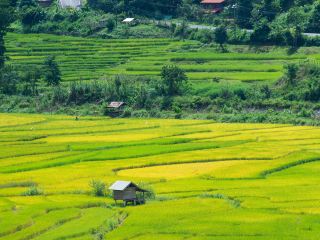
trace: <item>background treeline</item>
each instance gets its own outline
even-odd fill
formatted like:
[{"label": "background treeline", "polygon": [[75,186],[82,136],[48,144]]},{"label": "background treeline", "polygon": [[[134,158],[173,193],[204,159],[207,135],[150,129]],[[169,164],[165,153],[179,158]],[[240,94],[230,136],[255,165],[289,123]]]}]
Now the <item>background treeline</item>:
[{"label": "background treeline", "polygon": [[[187,27],[189,21],[216,26],[222,25],[229,29],[253,29],[252,33],[248,34],[251,44],[259,44],[304,45],[302,34],[308,32],[320,33],[320,0],[257,0],[253,1],[243,0],[228,0],[224,12],[217,14],[211,14],[204,11],[198,0],[167,0],[163,1],[129,0],[124,1],[108,0],[90,0],[80,9],[62,9],[56,0],[49,8],[41,8],[36,0],[18,0],[16,4],[16,23],[13,28],[18,31],[38,33],[42,32],[60,34],[68,34],[82,36],[95,36],[107,38],[148,37],[170,37],[170,31],[176,26],[171,19],[185,22]],[[119,24],[124,18],[131,16],[140,20],[140,24],[136,26]],[[153,24],[151,20],[166,20],[168,24]]]},{"label": "background treeline", "polygon": [[272,85],[251,84],[253,85],[226,86],[204,93],[194,88],[187,78],[183,70],[174,65],[164,66],[161,72],[161,77],[136,77],[124,75],[117,75],[113,78],[96,81],[84,81],[61,84],[50,75],[57,70],[54,59],[48,58],[41,68],[25,70],[23,74],[11,70],[7,73],[4,68],[0,74],[0,111],[11,112],[40,112],[63,113],[79,115],[99,115],[108,114],[106,107],[110,101],[124,101],[128,104],[119,117],[139,117],[212,119],[225,122],[263,122],[320,125],[320,68],[319,63],[309,60],[299,63],[290,64],[285,67],[285,73],[281,79]]}]

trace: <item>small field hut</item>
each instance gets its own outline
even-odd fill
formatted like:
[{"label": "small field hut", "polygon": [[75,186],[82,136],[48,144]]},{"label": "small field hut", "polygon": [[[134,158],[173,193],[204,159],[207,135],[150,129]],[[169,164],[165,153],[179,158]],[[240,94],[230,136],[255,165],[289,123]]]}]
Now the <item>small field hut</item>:
[{"label": "small field hut", "polygon": [[[130,181],[115,181],[108,189],[113,191],[113,197],[115,201],[119,200],[123,200],[125,207],[129,202],[134,205],[138,204],[142,204],[145,202],[144,193],[148,191],[141,188],[134,183]],[[139,192],[143,194],[138,195]]]},{"label": "small field hut", "polygon": [[107,105],[106,109],[105,114],[109,116],[114,117],[118,116],[123,112],[125,104],[124,102],[111,102]]},{"label": "small field hut", "polygon": [[133,18],[125,18],[122,22],[122,23],[131,24],[135,22],[135,19]]}]

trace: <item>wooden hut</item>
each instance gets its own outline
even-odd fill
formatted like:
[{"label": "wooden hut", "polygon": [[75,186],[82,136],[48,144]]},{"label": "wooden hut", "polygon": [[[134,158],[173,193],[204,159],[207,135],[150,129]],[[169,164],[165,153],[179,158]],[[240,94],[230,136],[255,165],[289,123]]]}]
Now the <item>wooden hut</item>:
[{"label": "wooden hut", "polygon": [[105,114],[109,116],[114,117],[118,116],[123,112],[125,104],[124,102],[111,102],[107,105],[106,109]]},{"label": "wooden hut", "polygon": [[[144,193],[148,191],[141,188],[134,183],[130,181],[115,181],[108,189],[113,191],[113,197],[116,203],[117,200],[123,200],[125,207],[129,202],[135,205],[138,204],[142,204],[145,202]],[[143,193],[139,195],[138,196],[138,192]]]}]

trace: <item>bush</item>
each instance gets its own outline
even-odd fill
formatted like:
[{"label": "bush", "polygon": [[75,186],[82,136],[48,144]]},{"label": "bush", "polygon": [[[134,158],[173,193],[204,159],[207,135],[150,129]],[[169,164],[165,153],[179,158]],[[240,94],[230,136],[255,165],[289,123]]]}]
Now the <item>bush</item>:
[{"label": "bush", "polygon": [[89,185],[91,188],[92,193],[94,196],[103,197],[101,196],[106,196],[106,186],[104,182],[100,180],[91,180],[89,184]]},{"label": "bush", "polygon": [[207,30],[203,29],[201,30],[200,30],[193,32],[192,36],[191,34],[191,39],[200,41],[201,42],[206,44],[210,43],[214,41],[214,35],[212,31],[211,30]]},{"label": "bush", "polygon": [[[147,191],[147,192],[144,193],[144,195],[144,196],[146,200],[155,199],[156,195],[154,190],[150,184],[142,182],[141,182],[137,184],[139,185],[138,186],[143,189]],[[139,196],[139,194],[143,194],[143,193],[138,193],[138,198]]]},{"label": "bush", "polygon": [[44,64],[44,73],[45,79],[48,85],[51,85],[56,86],[60,84],[61,78],[61,73],[58,65],[55,59],[55,56],[49,56],[45,59]]},{"label": "bush", "polygon": [[182,93],[184,89],[185,84],[186,84],[188,79],[185,73],[185,71],[177,66],[173,65],[166,65],[168,66],[163,66],[161,73],[163,84],[165,91],[168,96],[178,95]]},{"label": "bush", "polygon": [[20,79],[17,72],[15,70],[12,66],[5,66],[4,68],[0,70],[0,93],[11,95],[16,94],[17,92],[17,84],[19,83]]},{"label": "bush", "polygon": [[231,31],[228,31],[228,43],[233,44],[244,44],[249,43],[250,39],[250,35],[247,31],[237,28],[232,28]]},{"label": "bush", "polygon": [[26,196],[32,196],[41,195],[44,193],[35,185],[31,186],[30,186],[28,190],[27,190],[21,195]]},{"label": "bush", "polygon": [[220,26],[216,28],[214,32],[214,36],[215,42],[219,44],[221,48],[222,50],[223,48],[223,44],[224,44],[228,41],[228,37],[226,28],[224,26]]}]

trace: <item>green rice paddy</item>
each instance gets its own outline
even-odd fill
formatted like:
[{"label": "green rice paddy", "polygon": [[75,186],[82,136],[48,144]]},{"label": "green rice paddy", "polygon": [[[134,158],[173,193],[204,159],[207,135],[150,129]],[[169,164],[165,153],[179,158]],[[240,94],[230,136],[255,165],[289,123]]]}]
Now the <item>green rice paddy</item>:
[{"label": "green rice paddy", "polygon": [[200,83],[212,83],[212,79],[216,78],[230,82],[238,81],[243,82],[272,82],[282,77],[283,65],[291,61],[300,61],[307,58],[320,59],[320,53],[318,48],[304,48],[292,55],[287,54],[286,49],[282,48],[263,53],[255,53],[248,49],[243,52],[243,47],[231,46],[229,53],[219,53],[213,48],[204,47],[194,41],[180,41],[172,39],[116,39],[108,40],[49,35],[43,34],[19,34],[9,33],[6,38],[8,53],[11,63],[18,66],[35,65],[41,65],[47,55],[55,55],[62,71],[62,77],[64,81],[104,79],[117,74],[159,76],[162,66],[166,64],[176,64],[185,69],[190,80]]},{"label": "green rice paddy", "polygon": [[[177,239],[205,240],[214,239],[297,239],[316,240],[320,238],[320,127],[302,126],[260,124],[227,124],[196,120],[116,119],[93,117],[81,117],[78,121],[70,116],[14,114],[0,114],[0,240],[8,239],[102,239],[124,240]],[[103,180],[108,186],[116,180],[128,180],[147,183],[155,190],[156,198],[140,206],[116,206],[110,197],[94,197],[88,183],[93,179]],[[41,195],[25,196],[25,192],[34,184],[41,191]]]}]

